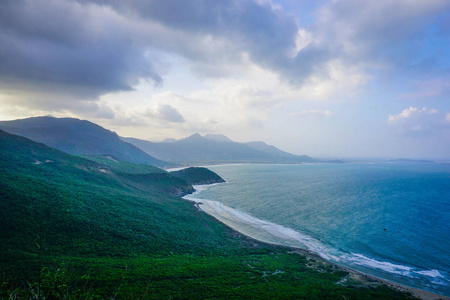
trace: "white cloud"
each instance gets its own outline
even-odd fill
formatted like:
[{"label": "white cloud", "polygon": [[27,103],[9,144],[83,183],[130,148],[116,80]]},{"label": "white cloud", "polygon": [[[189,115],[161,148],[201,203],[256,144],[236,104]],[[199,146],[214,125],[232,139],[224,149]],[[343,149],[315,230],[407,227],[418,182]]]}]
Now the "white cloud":
[{"label": "white cloud", "polygon": [[[377,72],[381,72],[381,76],[391,76],[389,84],[395,84],[399,82],[398,78],[405,78],[397,75],[407,72],[422,81],[437,74],[448,66],[448,61],[444,59],[443,53],[436,51],[432,52],[424,46],[427,39],[439,37],[434,43],[442,43],[444,48],[447,42],[446,34],[435,36],[429,29],[430,22],[434,22],[436,30],[443,30],[442,25],[438,20],[447,16],[450,8],[450,2],[443,0],[421,1],[397,0],[364,1],[348,0],[330,1],[318,10],[318,20],[308,28],[308,38],[299,38],[306,34],[298,34],[297,39],[308,44],[297,53],[295,68],[302,68],[305,72],[302,83],[315,79],[321,82],[333,77],[332,69],[327,66],[333,61],[348,69],[358,70],[357,73],[364,76],[366,80],[359,81],[357,86],[361,87]],[[291,76],[299,75],[292,71]],[[334,79],[338,85],[340,79]]]},{"label": "white cloud", "polygon": [[423,108],[410,107],[405,109],[400,113],[396,115],[388,115],[388,122],[399,134],[411,137],[431,137],[439,134],[443,131],[448,131],[450,128],[450,124],[446,120],[446,116],[435,109],[423,107]]},{"label": "white cloud", "polygon": [[291,113],[288,115],[293,116],[330,116],[334,113],[332,111],[328,110],[323,111],[315,109],[313,110],[306,110],[298,112]]},{"label": "white cloud", "polygon": [[313,40],[313,34],[305,29],[303,28],[299,28],[295,39],[295,44],[296,46],[291,56],[294,58],[299,52],[310,44]]},{"label": "white cloud", "polygon": [[315,75],[310,76],[303,86],[299,90],[303,98],[314,100],[335,100],[344,98],[351,98],[356,96],[360,90],[367,82],[370,78],[370,76],[364,72],[360,66],[349,66],[344,64],[339,60],[331,60],[322,66],[323,72],[327,76]]},{"label": "white cloud", "polygon": [[429,109],[425,107],[421,109],[412,106],[408,108],[403,110],[400,114],[396,115],[389,115],[388,117],[388,121],[392,123],[403,120],[413,118],[418,118],[424,115],[430,115],[438,113],[439,112],[435,109]]}]

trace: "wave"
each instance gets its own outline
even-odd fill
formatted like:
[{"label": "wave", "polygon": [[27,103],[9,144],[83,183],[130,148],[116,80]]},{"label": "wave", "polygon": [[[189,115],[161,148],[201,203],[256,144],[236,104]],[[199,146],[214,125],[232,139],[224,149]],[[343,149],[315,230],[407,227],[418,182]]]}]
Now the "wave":
[{"label": "wave", "polygon": [[344,259],[354,264],[363,266],[377,269],[394,274],[402,275],[407,276],[412,272],[413,268],[407,266],[395,264],[388,262],[379,261],[374,259],[369,258],[361,254],[356,254],[352,253],[344,256]]},{"label": "wave", "polygon": [[441,274],[441,272],[437,270],[426,270],[422,271],[416,271],[416,273],[430,277],[435,278],[445,278],[445,276]]},{"label": "wave", "polygon": [[417,268],[396,264],[390,262],[380,261],[367,257],[361,254],[355,254],[353,253],[345,256],[345,260],[346,260],[354,264],[373,269],[377,269],[383,271],[387,273],[394,274],[416,279],[422,279],[423,283],[428,286],[433,286],[430,284],[436,284],[444,286],[450,286],[450,275],[444,275],[446,272],[434,269],[430,270],[421,270]]}]

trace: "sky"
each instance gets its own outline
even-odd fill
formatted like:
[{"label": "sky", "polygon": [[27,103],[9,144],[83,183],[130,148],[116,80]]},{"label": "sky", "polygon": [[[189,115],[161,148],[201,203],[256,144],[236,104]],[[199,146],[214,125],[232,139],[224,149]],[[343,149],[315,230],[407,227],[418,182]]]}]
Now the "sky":
[{"label": "sky", "polygon": [[59,0],[0,0],[0,121],[46,115],[87,119],[123,136],[158,141],[168,138],[181,138],[194,134],[222,133],[237,142],[264,141],[288,152],[316,157],[354,157],[450,159],[450,0],[367,0],[309,0],[150,0],[73,1]]}]

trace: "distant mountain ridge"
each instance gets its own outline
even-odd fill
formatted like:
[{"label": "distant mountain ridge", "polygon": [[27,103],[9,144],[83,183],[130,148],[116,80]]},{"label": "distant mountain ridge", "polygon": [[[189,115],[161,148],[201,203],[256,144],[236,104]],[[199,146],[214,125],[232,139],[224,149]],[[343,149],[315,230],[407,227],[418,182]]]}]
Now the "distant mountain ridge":
[{"label": "distant mountain ridge", "polygon": [[421,159],[416,160],[412,159],[398,158],[400,159],[396,159],[388,160],[388,162],[395,163],[434,163],[434,161]]},{"label": "distant mountain ridge", "polygon": [[0,129],[12,134],[19,135],[70,154],[94,156],[109,156],[127,162],[151,165],[158,167],[171,167],[175,164],[200,164],[241,162],[264,163],[293,163],[316,162],[316,160],[306,155],[300,156],[294,155],[262,142],[238,143],[221,134],[209,134],[202,136],[197,133],[180,140],[168,139],[158,143],[132,138],[121,138],[115,133],[89,121],[72,118],[59,118],[47,117],[35,117],[10,121],[0,121]]},{"label": "distant mountain ridge", "polygon": [[32,118],[22,119],[10,121],[0,121],[0,129],[10,133],[25,137],[32,140],[71,154],[86,155],[109,155],[128,162],[152,165],[159,167],[166,167],[171,165],[151,156],[132,144],[125,142],[115,133],[89,121],[72,118],[34,117]]},{"label": "distant mountain ridge", "polygon": [[132,138],[122,138],[123,140],[132,144],[140,148],[150,155],[165,161],[177,163],[218,163],[222,162],[227,163],[235,162],[272,163],[295,163],[316,162],[316,160],[306,155],[299,156],[288,153],[268,144],[261,142],[238,143],[221,134],[208,134],[204,136],[196,133],[188,137],[178,140],[170,140],[170,142],[154,142]]},{"label": "distant mountain ridge", "polygon": [[251,147],[256,150],[287,159],[291,159],[295,160],[300,159],[305,161],[306,162],[311,162],[316,161],[310,157],[306,155],[302,155],[300,156],[289,153],[281,150],[272,145],[269,145],[264,142],[260,141],[254,141],[252,142],[246,142],[245,144]]}]

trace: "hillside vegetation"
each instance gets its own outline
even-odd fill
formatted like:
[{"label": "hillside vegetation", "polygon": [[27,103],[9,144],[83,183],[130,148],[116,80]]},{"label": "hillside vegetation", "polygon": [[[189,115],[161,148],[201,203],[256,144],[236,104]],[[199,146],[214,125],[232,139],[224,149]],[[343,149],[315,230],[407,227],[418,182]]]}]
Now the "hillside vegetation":
[{"label": "hillside vegetation", "polygon": [[149,155],[137,147],[129,143],[122,141],[119,136],[115,133],[89,121],[72,118],[34,117],[33,118],[21,119],[9,121],[0,121],[0,129],[10,133],[19,135],[71,154],[82,155],[109,155],[124,161],[141,164],[153,165],[159,167],[167,167],[172,165],[157,159]]},{"label": "hillside vegetation", "polygon": [[[289,299],[299,298],[322,299],[402,299],[406,296],[382,286],[370,288],[345,286],[337,283],[347,276],[346,272],[293,253],[290,249],[263,244],[240,236],[176,195],[192,191],[192,185],[183,178],[174,176],[160,169],[126,163],[122,164],[119,160],[103,157],[91,158],[73,156],[27,139],[0,131],[0,299],[202,299],[206,298]],[[196,176],[195,169],[190,171],[189,182],[196,182],[198,178],[205,179],[206,172],[202,168]]]}]

